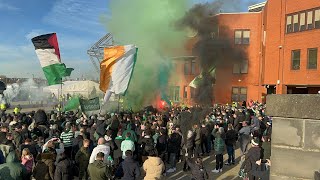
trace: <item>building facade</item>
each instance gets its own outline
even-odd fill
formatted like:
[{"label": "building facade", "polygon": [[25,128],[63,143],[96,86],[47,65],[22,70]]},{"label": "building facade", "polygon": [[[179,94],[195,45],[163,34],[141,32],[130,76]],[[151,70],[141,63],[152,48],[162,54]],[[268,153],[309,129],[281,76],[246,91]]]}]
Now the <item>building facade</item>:
[{"label": "building facade", "polygon": [[[301,0],[269,0],[266,2],[249,7],[249,12],[241,13],[221,13],[212,18],[217,18],[219,23],[219,36],[227,36],[234,48],[239,48],[246,52],[247,55],[245,59],[236,59],[233,64],[221,67],[217,67],[216,72],[215,81],[213,88],[214,103],[228,103],[236,101],[239,102],[252,100],[261,102],[265,102],[268,94],[317,94],[320,90],[320,69],[318,61],[318,50],[320,47],[320,42],[317,38],[320,32],[320,1],[316,0],[301,1]],[[170,84],[170,96],[175,102],[193,105],[197,90],[188,85],[201,71],[196,57],[188,56],[174,60],[176,66],[176,77],[171,79]],[[197,40],[193,37],[192,42]]]}]

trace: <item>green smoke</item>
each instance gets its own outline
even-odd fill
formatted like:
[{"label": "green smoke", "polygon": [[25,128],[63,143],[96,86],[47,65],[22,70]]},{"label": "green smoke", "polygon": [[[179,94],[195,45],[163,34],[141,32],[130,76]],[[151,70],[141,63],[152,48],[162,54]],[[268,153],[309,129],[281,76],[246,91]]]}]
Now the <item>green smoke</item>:
[{"label": "green smoke", "polygon": [[138,57],[132,80],[127,93],[124,99],[126,105],[131,107],[136,110],[144,106],[153,103],[163,85],[163,82],[167,80],[170,75],[170,70],[164,71],[159,69],[163,67],[171,67],[170,57],[174,55],[181,55],[176,53],[183,50],[186,36],[184,32],[176,30],[175,25],[176,22],[183,17],[188,8],[188,0],[110,0],[111,19],[104,20],[107,30],[114,36],[115,44],[123,45],[128,44],[135,44],[139,49]]}]

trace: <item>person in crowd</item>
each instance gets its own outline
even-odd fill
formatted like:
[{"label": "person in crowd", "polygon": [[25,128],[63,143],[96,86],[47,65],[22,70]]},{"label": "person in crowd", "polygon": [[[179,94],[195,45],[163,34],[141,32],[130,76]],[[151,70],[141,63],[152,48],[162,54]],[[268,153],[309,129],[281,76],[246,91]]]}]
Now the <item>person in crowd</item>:
[{"label": "person in crowd", "polygon": [[26,169],[28,174],[28,177],[31,177],[32,172],[34,163],[34,159],[33,156],[28,148],[24,148],[22,151],[21,159],[21,163],[24,167],[25,166]]},{"label": "person in crowd", "polygon": [[28,138],[27,140],[26,138],[24,144],[21,144],[19,149],[21,153],[23,150],[24,149],[28,149],[32,155],[33,157],[37,157],[38,153],[38,151],[36,146],[33,142],[32,144],[32,140]]},{"label": "person in crowd", "polygon": [[74,136],[74,134],[71,128],[71,123],[69,122],[67,122],[65,128],[65,130],[61,133],[60,138],[62,141],[64,145],[65,153],[67,156],[71,157],[72,149],[72,143]]},{"label": "person in crowd", "polygon": [[64,153],[62,153],[61,157],[58,159],[56,167],[54,176],[54,180],[73,180],[73,164],[69,157]]},{"label": "person in crowd", "polygon": [[257,166],[258,165],[257,169],[254,169],[249,173],[253,176],[257,178],[255,179],[264,180],[269,180],[270,178],[270,173],[271,161],[268,159],[267,158],[264,162],[261,158],[260,160],[256,161]]},{"label": "person in crowd", "polygon": [[[194,134],[190,129],[187,134],[187,136],[185,146],[185,153],[186,159],[189,158],[189,159],[193,156],[194,144]],[[191,168],[188,165],[187,161],[185,159],[183,170],[185,171],[187,171]]]},{"label": "person in crowd", "polygon": [[201,157],[197,157],[195,161],[193,162],[192,163],[191,159],[187,158],[187,162],[189,167],[190,167],[192,176],[191,180],[202,180],[209,179],[209,176],[206,169],[205,168],[203,164],[202,158]]},{"label": "person in crowd", "polygon": [[167,149],[167,137],[166,130],[162,128],[159,130],[160,134],[160,135],[157,141],[156,146],[157,151],[160,158],[164,161],[165,161],[165,156]]},{"label": "person in crowd", "polygon": [[117,134],[117,138],[116,136],[114,140],[115,144],[115,148],[113,152],[114,163],[116,167],[119,165],[122,160],[122,157],[121,144],[123,140],[122,133],[120,129]]},{"label": "person in crowd", "polygon": [[76,152],[75,160],[79,167],[79,180],[86,179],[84,180],[88,179],[87,169],[89,164],[90,154],[89,146],[90,144],[90,140],[86,139],[83,140],[83,145],[77,153]]},{"label": "person in crowd", "polygon": [[145,174],[144,180],[152,180],[161,179],[163,178],[162,174],[164,173],[165,169],[165,165],[163,161],[162,161],[160,157],[159,158],[157,152],[155,149],[151,151],[149,151],[148,158],[143,164],[143,171],[144,169],[146,176]]},{"label": "person in crowd", "polygon": [[242,155],[246,154],[248,149],[247,148],[250,141],[250,139],[251,127],[247,125],[247,122],[245,121],[243,121],[242,124],[243,127],[240,130],[238,134],[239,134],[239,139],[241,154]]},{"label": "person in crowd", "polygon": [[243,163],[241,168],[243,168],[245,173],[246,171],[250,180],[257,180],[258,178],[252,174],[252,171],[257,169],[258,168],[256,162],[261,159],[261,150],[260,145],[259,147],[260,142],[258,138],[255,138],[251,140],[251,148],[249,149],[247,154],[245,154],[245,160]]},{"label": "person in crowd", "polygon": [[104,156],[105,154],[104,162],[107,163],[107,159],[110,154],[110,146],[106,145],[106,142],[104,138],[102,137],[98,139],[98,143],[97,147],[94,148],[91,154],[89,162],[90,164],[93,163],[96,158],[96,157],[99,152],[103,152]]},{"label": "person in crowd", "polygon": [[11,151],[8,155],[6,159],[6,163],[0,165],[0,178],[4,180],[23,180],[28,178],[28,173],[26,169],[20,162],[18,159],[15,151]]},{"label": "person in crowd", "polygon": [[112,178],[111,170],[110,169],[104,161],[105,154],[103,152],[99,152],[98,154],[97,152],[96,158],[94,162],[89,164],[88,167],[88,173],[91,179],[92,180],[108,180]]},{"label": "person in crowd", "polygon": [[122,162],[123,176],[121,179],[122,180],[134,180],[139,178],[141,174],[139,165],[138,164],[133,158],[133,152],[131,150],[127,150],[125,153],[125,157],[126,156],[123,162]]},{"label": "person in crowd", "polygon": [[177,157],[180,152],[181,148],[181,143],[182,139],[180,135],[174,130],[173,130],[171,135],[169,136],[168,143],[168,147],[167,151],[169,156],[170,167],[167,171],[167,173],[172,173],[176,171],[176,165]]},{"label": "person in crowd", "polygon": [[223,155],[225,147],[225,143],[222,137],[224,133],[224,131],[222,127],[219,127],[219,125],[215,125],[215,128],[212,133],[214,135],[215,139],[214,147],[216,159],[216,168],[211,172],[217,173],[222,172],[223,164]]},{"label": "person in crowd", "polygon": [[228,156],[228,162],[224,165],[228,165],[235,164],[235,146],[237,138],[237,133],[234,129],[232,124],[228,124],[228,129],[226,133],[226,138],[225,142],[227,150]]},{"label": "person in crowd", "polygon": [[129,150],[132,152],[136,151],[135,150],[135,146],[134,142],[131,138],[131,133],[129,132],[127,132],[125,140],[122,141],[121,146],[122,155],[122,159],[125,159],[126,158],[126,154],[125,152]]}]

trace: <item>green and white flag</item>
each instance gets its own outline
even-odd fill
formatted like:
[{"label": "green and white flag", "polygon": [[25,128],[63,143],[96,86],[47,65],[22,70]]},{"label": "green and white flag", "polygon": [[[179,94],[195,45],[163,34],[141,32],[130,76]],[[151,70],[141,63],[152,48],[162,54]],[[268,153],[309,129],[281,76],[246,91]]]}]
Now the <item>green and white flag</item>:
[{"label": "green and white flag", "polygon": [[85,112],[90,111],[100,110],[100,105],[99,98],[97,97],[95,98],[94,98],[87,100],[84,99],[80,99],[80,102],[81,110]]}]

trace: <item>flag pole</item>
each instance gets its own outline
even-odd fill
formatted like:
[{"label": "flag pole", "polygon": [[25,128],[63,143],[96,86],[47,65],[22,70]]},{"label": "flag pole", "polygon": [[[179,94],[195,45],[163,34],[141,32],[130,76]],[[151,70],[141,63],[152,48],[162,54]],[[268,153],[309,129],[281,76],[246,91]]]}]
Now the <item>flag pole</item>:
[{"label": "flag pole", "polygon": [[60,92],[61,99],[60,104],[61,111],[63,108],[63,98],[62,87],[63,89],[62,84],[63,86],[62,81],[64,79],[61,78],[60,90],[61,94]]}]

